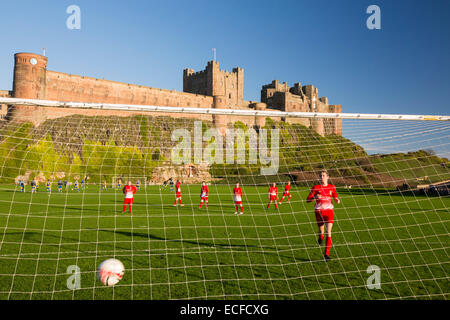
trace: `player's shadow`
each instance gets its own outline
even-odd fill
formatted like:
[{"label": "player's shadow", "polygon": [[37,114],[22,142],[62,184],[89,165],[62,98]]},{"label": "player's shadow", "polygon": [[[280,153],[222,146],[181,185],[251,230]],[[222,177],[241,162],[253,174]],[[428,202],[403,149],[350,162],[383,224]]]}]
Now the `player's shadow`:
[{"label": "player's shadow", "polygon": [[93,208],[76,207],[66,206],[63,207],[59,206],[48,205],[48,208],[55,208],[65,210],[70,209],[68,210],[85,211],[92,211],[99,212],[99,209]]},{"label": "player's shadow", "polygon": [[[214,248],[218,247],[223,248],[238,248],[245,249],[249,248],[258,249],[264,249],[274,251],[272,252],[262,252],[265,254],[276,254],[281,257],[283,257],[277,253],[277,248],[271,247],[254,245],[240,244],[231,244],[214,243],[199,241],[188,240],[178,239],[170,239],[154,235],[147,233],[133,232],[113,230],[109,230],[99,229],[98,231],[118,234],[130,237],[138,237],[156,240],[165,241],[176,242],[186,244],[190,244],[198,246],[202,246]],[[308,259],[295,257],[296,260],[305,261],[311,261]],[[291,256],[288,258],[292,258]]]},{"label": "player's shadow", "polygon": [[[248,247],[253,248],[262,248],[255,245],[249,245],[227,244],[216,244],[207,242],[187,240],[177,239],[169,239],[150,234],[137,232],[133,232],[113,230],[107,230],[101,229],[98,231],[114,233],[130,237],[138,237],[156,240],[184,243],[191,244],[199,246],[216,247],[233,247],[244,248]],[[275,249],[273,248],[267,248],[270,249]]]},{"label": "player's shadow", "polygon": [[338,188],[337,192],[339,195],[356,196],[364,195],[365,196],[397,196],[395,197],[403,196],[426,197],[426,195],[413,190],[397,190],[394,188],[377,189],[367,188],[356,188],[348,189]]}]

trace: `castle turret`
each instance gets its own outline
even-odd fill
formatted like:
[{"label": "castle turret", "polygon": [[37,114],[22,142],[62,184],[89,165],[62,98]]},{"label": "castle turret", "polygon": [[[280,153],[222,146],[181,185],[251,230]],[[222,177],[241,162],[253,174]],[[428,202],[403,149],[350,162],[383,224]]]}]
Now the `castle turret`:
[{"label": "castle turret", "polygon": [[[330,134],[334,134],[342,136],[342,119],[330,119]],[[342,105],[330,105],[329,108],[329,112],[334,113],[342,113]]]},{"label": "castle turret", "polygon": [[15,56],[14,77],[13,84],[13,95],[15,98],[38,99],[45,99],[46,71],[47,61],[47,57],[41,55],[30,53],[17,53]]},{"label": "castle turret", "polygon": [[[265,103],[260,102],[258,103],[253,103],[249,106],[251,107],[256,111],[266,111],[267,107],[267,104]],[[256,117],[255,115],[255,123],[256,127],[261,128],[265,126],[266,118],[264,117]]]},{"label": "castle turret", "polygon": [[244,89],[244,69],[239,67],[235,68],[233,68],[233,73],[236,74],[236,91],[235,89],[236,95],[236,99],[235,97],[236,103],[238,105],[242,103],[244,99],[243,93]]}]

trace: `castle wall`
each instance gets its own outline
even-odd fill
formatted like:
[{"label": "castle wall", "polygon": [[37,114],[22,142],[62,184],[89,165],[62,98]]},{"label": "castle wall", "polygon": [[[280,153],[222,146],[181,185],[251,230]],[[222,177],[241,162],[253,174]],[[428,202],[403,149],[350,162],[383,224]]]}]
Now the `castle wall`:
[{"label": "castle wall", "polygon": [[51,71],[47,71],[46,82],[45,99],[50,100],[95,103],[127,104],[144,105],[156,105],[180,107],[189,107],[212,108],[213,101],[212,97],[181,92],[135,85],[130,84],[80,76]]},{"label": "castle wall", "polygon": [[16,106],[14,110],[14,120],[18,121],[31,122],[35,125],[39,125],[46,120],[51,119],[55,119],[72,115],[97,116],[108,116],[129,117],[137,115],[162,116],[167,116],[173,118],[179,118],[194,119],[204,121],[212,121],[212,115],[190,114],[167,113],[161,112],[156,113],[152,112],[126,111],[113,110],[91,109],[65,108],[55,107],[45,107],[23,106]]},{"label": "castle wall", "polygon": [[289,93],[285,93],[286,97],[285,111],[290,112],[308,112],[310,111],[309,102],[305,99],[304,99],[300,96],[292,94],[288,92]]},{"label": "castle wall", "polygon": [[[47,57],[30,53],[16,53],[15,58],[13,92],[4,91],[0,93],[18,98],[74,102],[169,106],[178,107],[249,109],[253,108],[259,110],[272,109],[291,112],[342,112],[342,105],[329,105],[326,97],[318,98],[318,89],[311,85],[302,87],[298,82],[290,89],[286,82],[281,84],[275,79],[271,84],[263,86],[261,93],[261,103],[243,101],[243,68],[234,68],[232,72],[220,70],[218,61],[209,61],[204,71],[196,72],[190,68],[183,71],[183,92],[149,87],[69,74],[47,70]],[[59,108],[24,106],[14,106],[7,111],[13,121],[31,121],[35,126],[48,119],[53,119],[75,114],[94,116],[121,116],[125,117],[140,114],[153,114],[147,112],[65,108]],[[265,118],[250,116],[207,115],[163,113],[157,115],[165,115],[175,118],[188,118],[213,121],[222,132],[233,122],[240,121],[251,127],[265,125]],[[342,134],[342,124],[340,119],[289,119],[273,119],[299,123],[311,127],[319,134]]]},{"label": "castle wall", "polygon": [[[26,53],[15,54],[14,86],[14,97],[20,98],[75,102],[123,104],[171,106],[178,107],[189,107],[212,108],[214,97],[171,90],[167,90],[81,76],[46,70],[47,58],[39,55]],[[149,114],[140,112],[128,112],[108,110],[92,110],[68,108],[57,108],[22,106],[15,106],[11,113],[13,119],[21,121],[30,121],[36,125],[47,119],[51,119],[73,114],[130,116],[136,114]],[[211,115],[166,114],[178,118],[194,118],[213,121]],[[33,58],[38,62],[34,64],[30,63]]]}]

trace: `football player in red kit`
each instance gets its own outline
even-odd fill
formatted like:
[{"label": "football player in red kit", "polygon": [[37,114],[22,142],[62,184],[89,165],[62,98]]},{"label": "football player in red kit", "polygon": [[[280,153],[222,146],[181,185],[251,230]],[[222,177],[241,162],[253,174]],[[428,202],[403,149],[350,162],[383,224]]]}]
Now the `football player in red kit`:
[{"label": "football player in red kit", "polygon": [[240,187],[239,183],[238,182],[233,190],[234,196],[235,209],[235,213],[233,214],[238,214],[238,206],[240,206],[240,213],[242,216],[243,212],[242,197],[243,195],[242,190]]},{"label": "football player in red kit", "polygon": [[182,204],[181,197],[181,183],[178,179],[177,181],[176,188],[175,187],[176,191],[176,199],[173,206],[176,206],[177,205],[177,201],[179,201],[180,205],[183,206],[185,205]]},{"label": "football player in red kit", "polygon": [[331,232],[334,221],[334,208],[332,200],[339,204],[340,202],[334,185],[328,184],[329,176],[327,170],[322,170],[320,173],[321,184],[314,186],[307,198],[307,202],[316,201],[315,210],[316,219],[319,229],[319,237],[318,242],[320,246],[323,242],[324,232],[324,226],[327,232],[326,245],[324,256],[325,260],[330,260],[329,254],[331,247]]},{"label": "football player in red kit", "polygon": [[201,196],[200,204],[200,208],[202,208],[203,204],[204,200],[206,204],[206,208],[208,208],[208,200],[209,190],[207,185],[206,184],[203,180],[201,189],[201,193],[200,198]]},{"label": "football player in red kit", "polygon": [[123,213],[125,213],[127,205],[129,206],[129,210],[130,214],[132,212],[132,208],[133,200],[134,195],[137,191],[136,187],[132,185],[131,181],[128,181],[128,184],[124,186],[124,187],[122,190],[125,196],[124,202]]},{"label": "football player in red kit", "polygon": [[285,187],[282,198],[281,197],[280,204],[281,204],[285,198],[286,196],[287,198],[288,196],[287,201],[290,201],[291,197],[290,190],[291,186],[291,182],[289,180],[287,184]]},{"label": "football player in red kit", "polygon": [[267,208],[269,208],[273,200],[275,203],[275,208],[278,208],[277,203],[278,192],[278,188],[276,187],[276,183],[272,183],[274,184],[269,188],[268,194],[269,192],[269,202],[267,206]]}]

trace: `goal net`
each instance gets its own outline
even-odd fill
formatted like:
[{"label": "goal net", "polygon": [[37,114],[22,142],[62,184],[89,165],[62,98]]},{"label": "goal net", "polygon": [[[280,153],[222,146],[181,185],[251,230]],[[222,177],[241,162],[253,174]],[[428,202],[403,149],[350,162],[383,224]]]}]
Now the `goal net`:
[{"label": "goal net", "polygon": [[[369,299],[449,299],[450,123],[448,117],[336,115],[247,112],[182,108],[148,108],[146,112],[129,105],[121,116],[106,113],[104,105],[66,105],[66,110],[79,110],[74,114],[34,123],[4,119],[0,124],[0,299]],[[110,257],[120,260],[126,268],[123,277],[115,286],[105,286],[98,278],[97,267]],[[124,187],[130,181],[136,188],[132,205],[124,207]],[[40,108],[49,108],[35,103]]]}]

